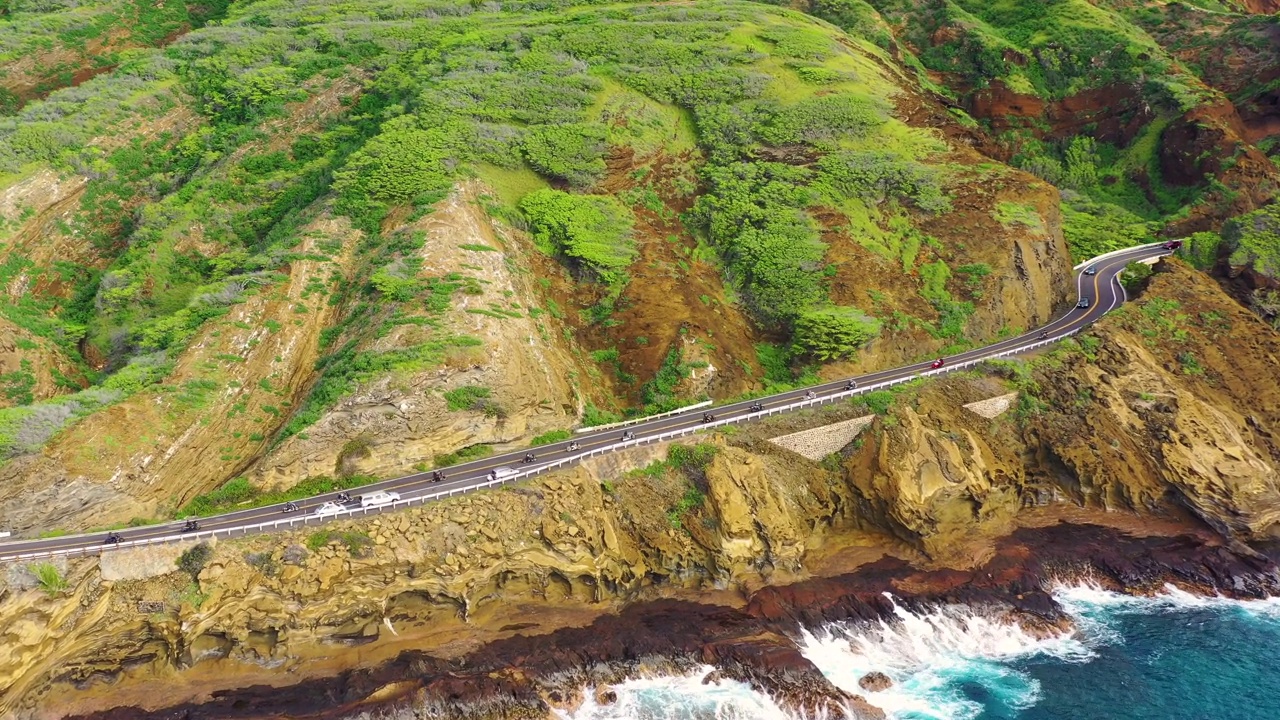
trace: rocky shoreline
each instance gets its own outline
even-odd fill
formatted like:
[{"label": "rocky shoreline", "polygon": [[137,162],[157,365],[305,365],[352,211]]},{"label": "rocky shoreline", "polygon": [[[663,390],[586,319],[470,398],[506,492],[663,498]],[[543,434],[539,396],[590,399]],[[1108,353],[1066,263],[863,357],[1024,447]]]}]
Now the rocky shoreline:
[{"label": "rocky shoreline", "polygon": [[387,713],[410,708],[437,718],[545,718],[553,708],[577,704],[586,686],[606,686],[634,676],[685,672],[702,665],[714,665],[717,677],[739,680],[773,696],[782,706],[812,714],[824,710],[830,717],[877,718],[884,714],[861,698],[834,687],[792,641],[802,630],[828,624],[876,621],[892,616],[895,604],[911,610],[955,603],[1006,616],[1031,629],[1051,634],[1069,630],[1069,619],[1046,590],[1056,581],[1087,578],[1109,589],[1147,595],[1171,583],[1189,591],[1247,599],[1280,593],[1280,570],[1270,557],[1195,529],[1177,535],[1139,537],[1098,525],[1062,523],[1048,527],[1019,529],[1000,542],[996,555],[973,570],[918,569],[897,558],[885,558],[846,575],[760,589],[742,609],[672,599],[640,603],[581,628],[567,628],[536,637],[518,636],[492,643],[461,658],[446,661],[424,652],[409,651],[384,664],[285,687],[248,687],[214,693],[207,701],[156,710],[128,707],[74,716],[76,720],[248,719],[281,717],[342,718],[364,711]]},{"label": "rocky shoreline", "polygon": [[[796,646],[802,629],[880,620],[897,611],[959,604],[1051,636],[1068,630],[1071,619],[1048,592],[1055,582],[1088,579],[1108,589],[1148,595],[1172,583],[1188,591],[1248,598],[1278,593],[1272,541],[1280,496],[1280,386],[1272,381],[1280,337],[1186,265],[1172,263],[1149,282],[1159,305],[1137,299],[1076,342],[1018,366],[996,364],[980,375],[953,376],[899,395],[846,452],[817,464],[766,441],[772,437],[848,419],[858,408],[793,417],[681,448],[655,446],[603,458],[510,490],[471,495],[364,522],[218,543],[199,566],[181,562],[182,547],[161,558],[115,554],[65,565],[63,590],[43,593],[29,569],[13,568],[0,595],[0,715],[7,720],[313,717],[542,717],[582,701],[586,687],[606,688],[629,676],[684,674],[710,664],[719,677],[742,681],[797,709],[872,718],[878,712],[834,687]],[[1019,406],[992,420],[968,411],[967,405],[1020,388]],[[1176,337],[1160,343],[1167,303],[1198,310]]]}]

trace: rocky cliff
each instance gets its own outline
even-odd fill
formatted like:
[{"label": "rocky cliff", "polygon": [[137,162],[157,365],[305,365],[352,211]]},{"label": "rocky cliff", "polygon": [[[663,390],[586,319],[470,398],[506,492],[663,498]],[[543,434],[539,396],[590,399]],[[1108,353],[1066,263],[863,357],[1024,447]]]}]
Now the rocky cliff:
[{"label": "rocky cliff", "polygon": [[[964,557],[981,537],[1003,534],[1023,508],[1065,503],[1105,510],[1176,518],[1189,513],[1232,540],[1260,543],[1272,539],[1280,503],[1279,451],[1273,433],[1280,404],[1275,382],[1280,336],[1199,273],[1176,261],[1165,261],[1138,302],[1120,309],[1083,335],[1049,354],[1016,364],[993,363],[990,377],[979,380],[945,380],[908,403],[899,403],[890,417],[874,428],[863,451],[850,458],[850,473],[869,506],[898,534],[938,558]],[[997,379],[1021,392],[1017,408],[991,421],[960,408],[963,404],[995,393]]]},{"label": "rocky cliff", "polygon": [[[754,392],[812,371],[826,378],[887,367],[960,343],[980,342],[1046,320],[1071,292],[1069,249],[1056,188],[993,159],[990,139],[897,56],[869,38],[769,4],[700,2],[672,16],[663,4],[634,4],[624,19],[585,2],[577,9],[609,27],[605,49],[598,29],[564,25],[532,10],[414,0],[423,6],[376,27],[367,56],[353,57],[336,41],[315,60],[309,26],[365,22],[363,10],[321,2],[259,10],[239,2],[171,29],[187,33],[166,51],[135,50],[117,71],[93,61],[98,77],[39,100],[24,95],[0,128],[0,497],[5,529],[26,535],[162,518],[242,478],[262,492],[321,478],[393,476],[571,428],[587,416]],[[567,190],[612,206],[626,227],[539,233],[520,203],[537,191]],[[831,307],[866,324],[878,338],[822,357],[792,349],[790,315]],[[70,8],[22,8],[4,26],[34,46]],[[794,226],[769,228],[762,256],[730,249],[747,225],[794,217]],[[506,40],[510,33],[539,37],[541,65]],[[419,168],[381,167],[385,157],[427,158]],[[770,177],[792,188],[782,195],[756,186]],[[487,69],[502,66],[508,80],[493,86]],[[774,286],[767,279],[785,267],[795,276]],[[687,57],[705,57],[712,65],[681,69]],[[670,78],[688,76],[691,91],[668,87]],[[440,60],[423,76],[421,50]],[[727,95],[717,73],[738,78]],[[599,253],[618,254],[602,274]],[[466,22],[438,24],[440,11]]]},{"label": "rocky cliff", "polygon": [[[1280,338],[1205,277],[1174,261],[1165,264],[1138,301],[1051,353],[899,391],[881,416],[845,452],[816,465],[759,438],[866,410],[852,406],[823,417],[787,418],[694,446],[657,447],[602,459],[539,481],[303,534],[279,534],[220,543],[207,552],[176,548],[70,562],[63,571],[66,588],[38,580],[34,568],[10,567],[0,599],[2,711],[17,718],[54,718],[132,707],[96,718],[136,716],[185,703],[195,717],[218,717],[238,695],[231,688],[266,683],[296,704],[322,677],[340,677],[330,710],[411,695],[447,714],[534,715],[549,704],[570,703],[590,671],[600,683],[674,663],[707,662],[812,709],[852,702],[853,715],[877,713],[829,687],[786,638],[788,628],[822,619],[875,617],[890,610],[876,599],[884,588],[926,601],[987,598],[1032,623],[1055,628],[1062,618],[1039,587],[1049,576],[1089,568],[1120,587],[1141,589],[1164,580],[1237,594],[1268,593],[1275,568],[1263,555],[1276,523],[1276,451],[1270,431],[1280,413],[1274,362]],[[961,406],[1012,389],[1020,393],[1017,408],[990,420]],[[669,624],[659,640],[634,635],[653,621]],[[637,664],[636,648],[649,648],[653,657]],[[238,697],[266,697],[262,688]]]}]

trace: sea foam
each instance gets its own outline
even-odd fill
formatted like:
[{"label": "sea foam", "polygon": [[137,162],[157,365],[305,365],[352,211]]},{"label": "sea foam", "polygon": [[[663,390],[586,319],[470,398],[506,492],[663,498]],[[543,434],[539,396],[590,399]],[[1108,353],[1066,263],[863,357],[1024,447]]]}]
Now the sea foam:
[{"label": "sea foam", "polygon": [[595,702],[595,688],[587,688],[585,701],[574,711],[556,711],[563,720],[825,720],[824,717],[804,718],[789,713],[778,706],[768,695],[758,692],[745,683],[727,679],[704,685],[701,680],[714,670],[710,665],[684,675],[631,679],[610,687],[617,695],[616,702],[605,704]]},{"label": "sea foam", "polygon": [[[894,617],[873,624],[835,625],[803,635],[801,650],[837,686],[849,692],[861,694],[892,717],[913,720],[959,720],[978,716],[984,708],[961,691],[961,686],[980,686],[985,694],[1010,707],[1024,707],[1034,703],[1040,692],[1036,681],[1004,664],[1014,658],[1042,653],[1069,662],[1088,660],[1092,651],[1070,633],[1048,637],[1033,635],[1014,622],[961,606],[942,606],[916,613],[894,603]],[[866,692],[857,685],[860,678],[876,670],[891,677],[894,686],[879,692]]]},{"label": "sea foam", "polygon": [[[1272,622],[1280,619],[1280,598],[1246,601],[1193,595],[1170,585],[1154,596],[1133,596],[1112,592],[1090,582],[1059,583],[1048,589],[1074,622],[1075,630],[1048,637],[1030,633],[1004,615],[961,606],[941,606],[915,612],[895,603],[893,616],[877,623],[833,624],[803,632],[797,640],[803,654],[838,687],[864,697],[894,720],[970,720],[996,709],[994,716],[1016,718],[1042,701],[1042,685],[1022,668],[1035,665],[1090,662],[1105,646],[1122,646],[1127,642],[1120,629],[1124,615],[1204,616],[1202,611],[1237,613]],[[612,687],[619,700],[606,706],[595,703],[593,689],[576,711],[558,713],[565,720],[802,720],[779,707],[771,698],[738,681],[724,680],[718,685],[703,685],[701,680],[711,667],[685,675],[630,680]],[[859,687],[858,680],[873,670],[887,674],[894,683],[888,690],[869,692]],[[1030,714],[1054,716],[1055,709],[1044,707]]]}]

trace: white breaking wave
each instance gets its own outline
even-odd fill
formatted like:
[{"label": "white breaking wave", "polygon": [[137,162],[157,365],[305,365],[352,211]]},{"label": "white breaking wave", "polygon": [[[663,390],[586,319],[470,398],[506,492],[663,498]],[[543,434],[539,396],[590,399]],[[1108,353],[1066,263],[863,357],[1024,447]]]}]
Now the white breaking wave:
[{"label": "white breaking wave", "polygon": [[[861,694],[896,720],[962,720],[980,715],[983,706],[965,696],[960,685],[981,685],[983,691],[1012,707],[1029,707],[1038,699],[1039,685],[1034,679],[1003,664],[1010,660],[1042,653],[1069,662],[1083,661],[1093,656],[1091,649],[1070,633],[1046,638],[1034,636],[1005,618],[994,618],[963,606],[944,606],[915,614],[895,604],[894,617],[877,623],[828,627],[817,633],[804,633],[801,650],[835,685],[849,692]],[[894,683],[890,689],[870,693],[860,688],[857,681],[874,670],[888,675]]]},{"label": "white breaking wave", "polygon": [[[1112,626],[1117,616],[1130,613],[1170,613],[1209,608],[1280,619],[1280,598],[1252,601],[1193,595],[1170,585],[1156,596],[1138,597],[1111,592],[1094,583],[1053,585],[1050,592],[1074,622],[1076,631],[1040,638],[1007,619],[962,606],[943,606],[916,613],[894,604],[894,617],[872,624],[831,625],[802,633],[800,651],[838,687],[863,697],[886,712],[892,720],[972,720],[985,709],[973,696],[1011,708],[1032,707],[1040,698],[1039,682],[1016,667],[1018,660],[1041,656],[1064,662],[1086,662],[1095,656],[1094,648],[1125,641]],[[617,694],[617,702],[605,705],[596,704],[593,689],[587,689],[585,702],[574,712],[557,712],[562,720],[821,720],[796,717],[744,683],[723,679],[719,685],[701,684],[711,666],[687,675],[629,680],[611,687]],[[860,678],[876,670],[892,679],[893,687],[876,693],[864,690],[857,684]]]},{"label": "white breaking wave", "polygon": [[1112,592],[1090,581],[1071,584],[1058,584],[1051,588],[1052,595],[1065,611],[1074,616],[1089,616],[1104,612],[1137,612],[1142,613],[1175,612],[1183,610],[1211,608],[1237,610],[1261,616],[1280,617],[1280,596],[1257,600],[1237,600],[1219,596],[1200,596],[1189,593],[1170,584],[1164,586],[1161,593],[1151,596],[1135,596]]},{"label": "white breaking wave", "polygon": [[565,720],[826,720],[822,718],[801,718],[783,710],[767,695],[756,691],[745,683],[727,679],[720,680],[719,684],[702,685],[702,679],[715,669],[710,665],[686,675],[631,679],[609,687],[617,694],[617,702],[602,704],[595,702],[595,688],[586,688],[584,703],[573,712],[557,711],[557,715]]},{"label": "white breaking wave", "polygon": [[1240,612],[1260,618],[1280,619],[1280,597],[1257,600],[1237,600],[1219,596],[1200,596],[1189,593],[1170,584],[1164,586],[1161,593],[1151,596],[1133,596],[1107,590],[1094,583],[1086,581],[1069,584],[1058,584],[1051,588],[1053,597],[1065,611],[1072,616],[1083,637],[1093,646],[1105,644],[1122,644],[1126,641],[1114,627],[1115,620],[1121,615],[1174,613],[1207,609],[1229,612]]}]

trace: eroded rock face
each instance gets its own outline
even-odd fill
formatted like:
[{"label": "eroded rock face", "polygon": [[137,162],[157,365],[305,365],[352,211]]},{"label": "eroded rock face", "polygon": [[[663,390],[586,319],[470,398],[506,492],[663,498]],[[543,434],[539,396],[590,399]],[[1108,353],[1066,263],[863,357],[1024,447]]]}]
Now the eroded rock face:
[{"label": "eroded rock face", "polygon": [[1023,507],[1069,501],[1108,509],[1174,517],[1185,510],[1227,536],[1255,543],[1269,539],[1280,515],[1280,446],[1272,433],[1280,424],[1280,336],[1231,299],[1210,278],[1172,260],[1155,277],[1146,297],[1103,322],[1081,343],[1036,366],[1035,385],[1024,392],[1020,407],[990,421],[957,411],[963,403],[997,394],[997,386],[980,393],[977,383],[941,382],[893,410],[861,435],[866,446],[850,458],[847,469],[865,507],[887,527],[937,560],[957,563],[982,554],[983,538],[1006,533]]},{"label": "eroded rock face", "polygon": [[[158,517],[241,474],[262,487],[289,487],[308,477],[360,474],[394,477],[469,445],[523,441],[539,433],[572,425],[582,408],[583,396],[574,378],[586,376],[560,332],[528,313],[498,314],[486,308],[496,302],[534,308],[530,276],[516,273],[526,250],[514,239],[504,246],[477,203],[478,186],[466,185],[406,231],[424,233],[422,282],[460,272],[485,278],[473,294],[459,291],[451,309],[430,321],[440,326],[429,331],[412,322],[395,326],[367,352],[392,352],[435,340],[445,349],[421,371],[387,373],[369,382],[322,415],[314,425],[272,448],[272,436],[290,420],[291,407],[305,402],[316,376],[316,361],[324,352],[321,333],[338,319],[340,309],[316,294],[315,287],[356,272],[360,234],[343,218],[320,216],[305,228],[285,278],[272,281],[202,329],[177,360],[163,388],[145,390],[73,424],[38,453],[24,454],[0,467],[0,502],[8,528],[20,534],[56,528],[104,526],[140,517]],[[479,408],[451,408],[444,393],[467,386],[485,387],[491,403]],[[29,352],[12,358],[0,341],[0,367],[42,357]]]},{"label": "eroded rock face", "polygon": [[850,462],[849,473],[867,504],[904,538],[919,543],[924,551],[937,558],[962,557],[970,551],[969,540],[1006,532],[1021,504],[1020,495],[1024,470],[1012,447],[1000,441],[1000,437],[977,429],[987,422],[964,413],[956,403],[928,403],[933,412],[908,406],[895,409],[892,422],[879,422],[864,434],[866,445]]},{"label": "eroded rock face", "polygon": [[1273,434],[1280,425],[1280,336],[1218,289],[1209,279],[1180,264],[1167,262],[1167,271],[1155,275],[1146,299],[1099,326],[1096,360],[1073,354],[1058,368],[1046,368],[1041,384],[1047,408],[1032,424],[1031,435],[1044,449],[1050,463],[1078,479],[1077,499],[1115,509],[1162,513],[1182,505],[1218,531],[1244,540],[1261,541],[1270,538],[1280,513],[1280,446]]},{"label": "eroded rock face", "polygon": [[798,628],[825,624],[892,620],[895,601],[911,609],[962,602],[1048,633],[1068,632],[1062,612],[1042,587],[1057,574],[1048,569],[1070,563],[1109,588],[1145,590],[1170,580],[1237,597],[1255,597],[1277,590],[1276,567],[1269,561],[1235,554],[1204,533],[1167,537],[1135,537],[1101,526],[1061,524],[1050,528],[1018,531],[1002,541],[991,561],[970,571],[919,571],[894,558],[876,562],[854,573],[759,590],[741,607],[668,600],[641,602],[583,625],[534,636],[519,635],[492,642],[452,659],[428,650],[409,650],[364,669],[343,671],[330,678],[302,680],[282,688],[246,687],[188,703],[169,702],[164,710],[147,710],[158,703],[119,704],[111,710],[69,714],[78,720],[159,720],[163,718],[267,718],[283,713],[320,718],[347,717],[354,708],[415,710],[433,718],[482,718],[545,717],[552,705],[574,701],[586,686],[604,687],[634,675],[686,673],[705,662],[717,666],[716,678],[739,680],[771,694],[780,705],[798,712],[855,720],[877,720],[886,716],[874,704],[874,689],[865,698],[836,689],[791,641]]},{"label": "eroded rock face", "polygon": [[714,458],[706,473],[711,508],[719,524],[720,552],[732,567],[744,568],[761,561],[798,570],[815,524],[826,525],[834,519],[846,491],[837,485],[821,482],[804,483],[811,492],[796,492],[797,481],[802,478],[786,472],[781,462],[768,456],[755,455],[743,449],[728,447]]},{"label": "eroded rock face", "polygon": [[[456,637],[467,647],[482,638],[554,630],[571,612],[590,617],[652,593],[762,584],[766,577],[797,566],[807,544],[848,519],[839,509],[851,504],[844,479],[779,450],[766,455],[724,446],[696,479],[676,470],[619,480],[627,471],[665,457],[666,447],[650,446],[631,453],[603,457],[535,484],[466,496],[356,524],[332,526],[332,534],[267,535],[242,543],[221,543],[191,588],[191,578],[177,571],[150,581],[104,583],[96,560],[77,566],[70,592],[50,599],[31,589],[19,601],[0,603],[0,627],[6,627],[0,678],[14,689],[0,698],[0,715],[35,697],[50,681],[81,682],[147,660],[149,673],[213,664],[242,670],[266,667],[304,670],[307,660],[330,656],[336,647],[381,643],[391,648],[399,636]],[[708,502],[682,516],[674,509],[695,481],[704,484]],[[142,601],[163,604],[143,617],[135,610]],[[123,565],[112,557],[112,577],[122,577]],[[138,578],[151,574],[150,563],[141,563]]]},{"label": "eroded rock face", "polygon": [[[854,703],[823,679],[791,642],[801,627],[892,617],[895,603],[958,602],[992,607],[1038,632],[1062,632],[1065,618],[1042,588],[1063,567],[1085,567],[1116,588],[1148,590],[1172,579],[1189,588],[1249,597],[1275,592],[1275,565],[1244,542],[1260,546],[1272,536],[1277,502],[1273,429],[1280,423],[1280,336],[1226,296],[1213,281],[1173,262],[1153,279],[1146,297],[1028,370],[953,376],[902,394],[835,471],[758,440],[749,427],[687,471],[650,465],[666,456],[665,447],[611,455],[533,483],[331,527],[333,534],[282,534],[221,543],[192,586],[192,577],[177,572],[148,580],[104,582],[95,561],[72,563],[69,590],[48,597],[20,574],[0,593],[0,712],[35,717],[33,708],[55,691],[69,714],[117,705],[149,709],[260,681],[262,668],[298,684],[286,694],[267,690],[225,695],[190,717],[214,716],[232,699],[310,703],[319,684],[348,701],[412,694],[437,717],[543,714],[549,702],[570,702],[586,686],[615,684],[630,674],[689,670],[711,662],[721,674],[770,691],[809,711]],[[991,420],[963,409],[966,403],[1008,392],[998,373],[1018,378],[1020,407]],[[1062,517],[1134,528],[1134,534],[1092,525],[1054,525]],[[716,591],[720,605],[671,599]]]},{"label": "eroded rock face", "polygon": [[[485,189],[475,182],[463,184],[432,213],[402,229],[425,236],[418,279],[424,282],[452,274],[483,279],[468,291],[457,293],[453,304],[432,322],[439,326],[429,334],[413,324],[398,325],[368,349],[377,353],[409,348],[427,340],[442,337],[466,337],[479,343],[450,351],[442,364],[422,371],[384,375],[338,403],[301,436],[292,437],[255,464],[252,474],[259,484],[289,486],[303,477],[354,473],[390,477],[403,474],[415,465],[474,444],[515,442],[546,431],[572,426],[582,409],[583,397],[573,378],[586,376],[558,329],[547,330],[548,321],[521,310],[504,316],[491,310],[492,305],[535,308],[531,276],[514,271],[529,265],[528,248],[515,237],[498,233],[477,200]],[[443,393],[467,386],[480,386],[489,391],[491,406],[451,411]],[[344,452],[353,438],[364,438],[363,452],[353,455]]]},{"label": "eroded rock face", "polygon": [[[214,325],[203,329],[171,372],[172,387],[196,388],[180,396],[165,389],[142,391],[71,426],[38,454],[24,455],[0,467],[0,504],[17,532],[34,528],[89,527],[156,515],[162,503],[179,502],[220,485],[241,461],[267,446],[266,433],[248,430],[249,419],[270,418],[272,423],[283,423],[279,399],[297,396],[309,380],[319,351],[319,332],[334,317],[335,308],[308,296],[307,283],[342,267],[352,256],[358,236],[344,220],[323,219],[312,222],[297,251],[315,256],[290,265],[288,278],[273,292],[250,296]],[[318,252],[320,239],[333,240],[339,247],[331,259]],[[234,382],[210,373],[209,367],[228,368]],[[259,392],[265,384],[274,394]]]}]

